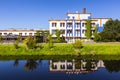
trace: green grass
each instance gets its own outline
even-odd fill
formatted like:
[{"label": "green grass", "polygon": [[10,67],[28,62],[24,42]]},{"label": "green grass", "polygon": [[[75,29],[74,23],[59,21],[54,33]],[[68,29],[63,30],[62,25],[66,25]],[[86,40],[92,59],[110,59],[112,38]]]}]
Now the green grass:
[{"label": "green grass", "polygon": [[82,50],[82,55],[86,54],[99,55],[120,55],[120,44],[110,43],[112,44],[108,43],[110,44],[105,43],[99,44],[101,43],[97,44],[85,44],[83,49]]},{"label": "green grass", "polygon": [[95,44],[83,44],[83,48],[81,50],[79,49],[74,49],[72,45],[73,44],[54,44],[54,47],[50,49],[49,50],[48,44],[42,44],[43,48],[41,50],[40,48],[34,49],[27,49],[25,45],[23,44],[19,44],[19,49],[15,49],[13,44],[0,44],[0,56],[13,56],[11,55],[15,56],[30,55],[28,56],[37,55],[79,55],[77,54],[84,55],[91,55],[89,56],[96,55],[120,55],[120,44],[112,43],[99,43]]}]

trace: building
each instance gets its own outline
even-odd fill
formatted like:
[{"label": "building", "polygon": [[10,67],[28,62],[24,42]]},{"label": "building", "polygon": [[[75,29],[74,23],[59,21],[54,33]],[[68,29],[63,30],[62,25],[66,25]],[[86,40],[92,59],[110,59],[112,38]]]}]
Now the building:
[{"label": "building", "polygon": [[[35,30],[31,29],[33,30],[21,29],[11,29],[7,30],[0,30],[0,35],[2,36],[3,42],[15,42],[13,41],[17,40],[18,36],[21,35],[23,41],[26,37],[30,36],[35,37],[36,36],[36,32],[39,31],[41,35],[42,34],[47,34],[46,33],[50,31],[48,30]],[[41,39],[42,37],[42,42],[44,42],[45,41],[44,36],[45,35],[42,35]]]},{"label": "building", "polygon": [[55,38],[56,36],[55,34],[57,29],[61,31],[61,36],[64,36],[67,42],[72,42],[76,39],[84,39],[86,38],[85,34],[86,30],[86,27],[85,27],[87,23],[86,22],[87,20],[91,20],[92,32],[92,34],[95,30],[95,27],[98,27],[98,32],[100,32],[104,29],[104,25],[107,21],[111,19],[112,18],[92,18],[92,14],[91,13],[87,13],[86,11],[86,7],[85,9],[84,7],[82,13],[77,12],[73,13],[69,12],[67,14],[67,18],[62,20],[61,19],[59,20],[53,19],[49,20],[49,26],[50,34],[53,34],[53,36],[51,37]]}]

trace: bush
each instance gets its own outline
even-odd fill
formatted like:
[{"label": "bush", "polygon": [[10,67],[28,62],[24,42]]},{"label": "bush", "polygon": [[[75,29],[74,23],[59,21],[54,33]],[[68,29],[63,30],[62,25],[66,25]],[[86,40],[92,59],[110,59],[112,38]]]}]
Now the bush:
[{"label": "bush", "polygon": [[94,40],[95,42],[99,42],[101,40],[101,36],[99,34],[95,34],[94,36]]},{"label": "bush", "polygon": [[36,48],[37,42],[36,44],[36,39],[31,36],[27,37],[24,41],[25,45],[26,44],[28,49],[32,49]]},{"label": "bush", "polygon": [[84,43],[80,40],[74,40],[76,41],[72,44],[75,49],[80,49],[84,46],[82,44]]},{"label": "bush", "polygon": [[17,49],[19,48],[18,43],[18,42],[17,40],[14,44],[14,48]]},{"label": "bush", "polygon": [[36,48],[41,49],[43,48],[43,45],[41,44],[37,44]]}]

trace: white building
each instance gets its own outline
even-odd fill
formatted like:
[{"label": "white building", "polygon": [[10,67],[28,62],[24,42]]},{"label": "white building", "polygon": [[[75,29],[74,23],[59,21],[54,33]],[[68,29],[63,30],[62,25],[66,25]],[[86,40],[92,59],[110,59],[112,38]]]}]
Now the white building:
[{"label": "white building", "polygon": [[[41,37],[43,41],[42,42],[46,41],[45,40],[45,36],[49,31],[50,30],[29,30],[25,29],[27,30],[23,29],[25,30],[20,29],[22,30],[18,29],[11,29],[13,30],[10,29],[8,30],[0,30],[0,36],[2,36],[3,42],[15,42],[13,41],[17,40],[18,36],[21,35],[23,41],[26,37],[30,36],[35,37],[37,32],[38,31],[39,31],[39,32],[42,36]],[[44,35],[43,36],[43,34],[44,34]]]},{"label": "white building", "polygon": [[93,27],[92,31],[92,33],[96,30],[94,30],[95,28],[94,27],[98,27],[98,32],[100,32],[104,29],[104,25],[107,21],[111,19],[112,18],[93,18],[91,17],[91,13],[87,13],[86,10],[86,8],[84,8],[82,13],[77,12],[73,13],[67,13],[67,18],[63,20],[55,20],[53,19],[49,20],[49,26],[50,34],[54,34],[53,35],[52,37],[56,37],[56,36],[55,34],[57,29],[61,31],[62,32],[61,36],[64,36],[67,42],[70,42],[75,40],[76,39],[84,39],[86,38],[85,34],[86,30],[86,27],[85,27],[87,23],[86,22],[87,20],[91,20],[91,26]]}]

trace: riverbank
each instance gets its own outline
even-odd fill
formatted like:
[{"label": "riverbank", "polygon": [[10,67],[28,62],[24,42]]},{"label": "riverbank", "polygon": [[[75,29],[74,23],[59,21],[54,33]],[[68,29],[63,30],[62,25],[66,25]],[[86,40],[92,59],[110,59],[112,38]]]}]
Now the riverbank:
[{"label": "riverbank", "polygon": [[42,55],[120,55],[120,44],[116,43],[98,43],[94,44],[83,44],[83,48],[81,49],[74,49],[72,45],[73,44],[54,44],[54,47],[50,49],[49,50],[48,44],[42,44],[42,49],[39,48],[35,49],[27,49],[25,45],[23,44],[19,44],[19,48],[17,49],[15,49],[13,44],[0,44],[0,56],[20,56],[27,55],[25,56],[30,55],[39,55],[37,56]]}]

